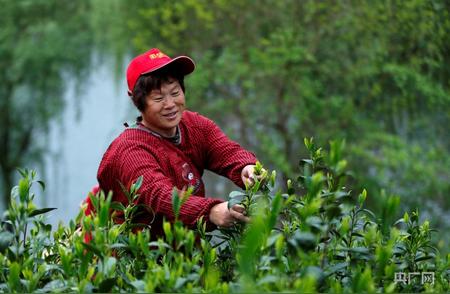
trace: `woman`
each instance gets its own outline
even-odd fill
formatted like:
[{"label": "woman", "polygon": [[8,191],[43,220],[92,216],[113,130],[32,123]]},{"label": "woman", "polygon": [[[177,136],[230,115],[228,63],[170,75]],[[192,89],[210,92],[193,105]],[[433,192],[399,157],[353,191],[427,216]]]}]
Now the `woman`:
[{"label": "woman", "polygon": [[217,226],[224,227],[230,226],[237,221],[249,221],[241,206],[236,205],[229,209],[227,203],[220,199],[206,197],[202,176],[205,168],[228,178],[241,188],[253,182],[254,165],[257,160],[253,154],[228,138],[213,121],[197,113],[186,110],[184,77],[194,71],[195,65],[192,59],[186,56],[171,58],[158,49],[154,48],[132,59],[127,70],[128,94],[141,114],[133,126],[128,126],[111,144],[103,156],[98,172],[98,179],[101,189],[105,191],[113,191],[113,200],[122,202],[125,206],[128,201],[121,188],[121,184],[127,188],[142,175],[143,182],[139,192],[138,202],[152,208],[145,212],[135,221],[145,224],[151,224],[152,236],[162,235],[162,220],[174,221],[174,214],[172,208],[172,192],[174,188],[181,191],[191,188],[193,193],[181,208],[179,218],[187,227],[194,228],[198,220],[202,217],[210,231]]}]

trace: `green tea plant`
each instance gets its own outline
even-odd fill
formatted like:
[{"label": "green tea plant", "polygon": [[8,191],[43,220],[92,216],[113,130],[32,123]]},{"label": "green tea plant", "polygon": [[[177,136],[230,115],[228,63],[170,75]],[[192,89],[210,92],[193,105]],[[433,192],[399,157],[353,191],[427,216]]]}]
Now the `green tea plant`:
[{"label": "green tea plant", "polygon": [[[0,239],[0,292],[114,292],[118,291],[139,292],[168,292],[189,290],[197,292],[201,289],[214,289],[222,286],[214,269],[215,255],[214,250],[203,239],[197,247],[194,232],[186,228],[177,220],[172,224],[164,221],[165,238],[151,242],[149,229],[131,222],[142,207],[133,203],[137,198],[142,179],[133,184],[128,193],[129,203],[126,207],[112,201],[112,195],[101,192],[91,198],[96,212],[88,216],[82,210],[78,217],[67,226],[60,225],[52,233],[51,226],[38,216],[53,209],[52,208],[38,209],[33,204],[34,195],[31,191],[31,187],[35,182],[35,171],[21,171],[22,177],[18,186],[13,188],[10,207],[5,214]],[[126,217],[123,223],[117,223],[113,221],[115,213],[111,214],[113,208],[123,212]],[[174,193],[174,208],[179,195]],[[28,235],[29,225],[34,225]],[[181,205],[178,205],[177,215]],[[90,241],[86,242],[86,235]]]},{"label": "green tea plant", "polygon": [[[315,146],[312,139],[305,139],[305,144],[311,156],[300,163],[302,173],[295,182],[290,179],[287,183],[287,193],[273,192],[273,180],[257,182],[254,187],[247,187],[245,192],[237,191],[230,193],[230,202],[252,208],[249,212],[253,221],[247,226],[240,224],[212,235],[222,241],[218,243],[218,254],[221,261],[221,268],[230,284],[243,291],[279,291],[292,290],[310,292],[327,292],[331,290],[337,292],[418,292],[433,289],[440,291],[448,289],[448,256],[442,259],[437,256],[438,250],[431,245],[431,231],[427,221],[420,225],[416,216],[413,222],[402,219],[388,226],[385,218],[392,219],[396,204],[395,200],[388,202],[382,218],[377,218],[373,212],[363,206],[368,195],[365,189],[355,197],[352,191],[345,186],[348,175],[346,168],[347,163],[342,157],[345,147],[345,142],[331,142],[329,153]],[[414,277],[425,273],[440,277],[441,282],[432,281],[424,282],[420,279],[396,279],[396,276]],[[406,229],[399,226],[402,222],[408,223]],[[437,269],[436,264],[442,265]]]},{"label": "green tea plant", "polygon": [[127,205],[114,202],[111,193],[106,194],[102,191],[90,196],[94,211],[88,214],[84,205],[76,219],[54,229],[45,222],[44,214],[55,208],[38,209],[34,203],[33,185],[37,184],[44,188],[44,184],[36,179],[35,171],[21,170],[21,178],[17,186],[12,189],[10,206],[4,215],[0,235],[0,291],[5,292],[259,292],[330,292],[334,293],[361,292],[449,292],[450,256],[442,256],[432,242],[433,230],[427,220],[421,222],[418,210],[404,214],[396,222],[394,214],[399,203],[393,197],[379,217],[365,207],[366,199],[371,196],[366,190],[352,191],[348,185],[347,163],[343,157],[345,150],[345,142],[331,142],[328,151],[316,146],[312,139],[304,139],[310,157],[299,162],[300,175],[294,179],[288,180],[285,187],[276,187],[276,174],[257,164],[254,184],[246,186],[245,191],[235,191],[229,194],[229,205],[239,204],[244,207],[251,221],[247,224],[237,223],[232,227],[207,232],[205,223],[199,218],[196,230],[188,229],[178,218],[181,207],[188,199],[192,191],[173,191],[172,202],[175,220],[163,222],[164,236],[151,236],[151,224],[138,224],[135,218],[141,213],[153,213],[150,207],[137,203],[143,178],[139,178],[129,188],[123,187],[128,200]]}]

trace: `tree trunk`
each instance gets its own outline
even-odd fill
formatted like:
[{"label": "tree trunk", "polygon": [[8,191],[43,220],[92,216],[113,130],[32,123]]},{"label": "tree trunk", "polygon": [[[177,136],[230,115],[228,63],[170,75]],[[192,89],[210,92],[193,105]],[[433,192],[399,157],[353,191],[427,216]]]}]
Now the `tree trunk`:
[{"label": "tree trunk", "polygon": [[11,190],[13,186],[13,170],[6,168],[2,167],[2,186],[1,184],[2,190],[2,196],[1,200],[3,202],[1,203],[5,210],[7,209],[10,201],[11,195]]},{"label": "tree trunk", "polygon": [[12,95],[13,91],[12,88],[11,83],[6,82],[6,86],[8,90],[0,97],[1,101],[0,106],[0,126],[1,124],[0,133],[0,169],[2,173],[1,179],[1,183],[2,197],[1,199],[3,207],[7,207],[10,197],[10,190],[13,184],[12,182],[13,176],[12,177],[13,169],[11,166],[10,150],[11,130],[12,126],[11,125],[11,108]]}]

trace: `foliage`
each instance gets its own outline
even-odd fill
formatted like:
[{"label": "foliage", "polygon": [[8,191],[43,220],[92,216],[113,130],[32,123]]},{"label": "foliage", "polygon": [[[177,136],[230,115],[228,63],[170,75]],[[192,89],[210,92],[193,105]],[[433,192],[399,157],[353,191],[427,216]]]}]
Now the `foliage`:
[{"label": "foliage", "polygon": [[[294,173],[302,136],[314,136],[321,145],[333,138],[345,138],[348,144],[348,163],[355,172],[355,188],[368,188],[373,195],[367,204],[374,210],[382,209],[372,199],[381,199],[385,190],[395,193],[406,210],[421,203],[426,214],[435,215],[430,221],[448,229],[449,194],[450,190],[448,125],[450,117],[449,58],[450,7],[445,0],[341,1],[287,1],[265,0],[258,1],[216,0],[133,1],[115,0],[52,1],[46,0],[24,1],[0,0],[0,63],[2,67],[0,93],[0,162],[4,202],[7,203],[14,170],[25,162],[38,161],[45,147],[44,135],[50,119],[55,118],[64,105],[62,94],[68,78],[83,78],[90,67],[93,47],[100,53],[95,55],[102,63],[112,55],[118,69],[123,67],[123,60],[152,47],[159,47],[169,54],[189,54],[198,62],[196,72],[188,77],[187,90],[188,106],[214,119],[235,139],[255,152],[267,166],[278,170],[280,183],[284,183]],[[19,117],[26,119],[27,123],[16,123]],[[115,72],[123,80],[123,69]]]},{"label": "foliage", "polygon": [[[301,174],[295,181],[289,180],[285,192],[274,190],[276,175],[258,165],[255,184],[230,195],[230,200],[246,207],[251,219],[249,225],[237,224],[232,228],[206,232],[204,223],[199,219],[197,232],[188,229],[176,218],[173,223],[164,221],[164,237],[152,238],[148,227],[133,227],[132,217],[142,178],[138,179],[128,192],[129,204],[126,208],[112,201],[112,195],[101,192],[91,197],[96,213],[87,216],[82,210],[77,219],[66,226],[61,225],[54,231],[42,220],[42,214],[51,209],[37,209],[33,204],[32,184],[36,182],[34,172],[22,171],[22,179],[12,191],[12,199],[0,233],[0,290],[7,292],[206,292],[366,292],[449,292],[450,256],[441,256],[438,249],[432,246],[428,220],[420,224],[418,212],[406,213],[394,224],[390,224],[385,233],[375,214],[363,206],[369,194],[364,189],[356,196],[346,184],[348,163],[342,158],[343,142],[331,142],[329,152],[316,147],[312,139],[304,139],[310,156],[301,163]],[[434,283],[422,283],[416,278],[405,284],[395,278],[397,273],[431,273],[435,275]],[[189,195],[187,191],[182,194],[174,193],[172,200],[175,216]],[[123,223],[114,223],[114,210],[120,210],[129,216]],[[29,223],[33,225],[28,235]]]},{"label": "foliage", "polygon": [[[198,62],[196,72],[188,78],[187,89],[188,106],[213,118],[235,139],[258,154],[263,162],[279,171],[280,183],[285,182],[296,168],[296,161],[304,136],[314,136],[321,145],[334,138],[345,139],[348,143],[348,163],[355,172],[355,187],[369,189],[373,195],[372,199],[381,199],[383,191],[390,191],[400,197],[402,206],[407,210],[421,203],[426,213],[435,215],[433,221],[448,231],[449,194],[450,190],[448,125],[450,125],[450,79],[448,66],[450,53],[450,5],[444,0],[346,1],[278,1],[272,0],[254,1],[198,1],[181,0],[177,1],[152,1],[127,4],[123,25],[129,29],[118,44],[129,43],[131,52],[138,53],[156,46],[170,54],[189,54]],[[378,210],[377,204],[371,201],[367,204],[374,210]],[[440,214],[434,207],[443,209]]]}]

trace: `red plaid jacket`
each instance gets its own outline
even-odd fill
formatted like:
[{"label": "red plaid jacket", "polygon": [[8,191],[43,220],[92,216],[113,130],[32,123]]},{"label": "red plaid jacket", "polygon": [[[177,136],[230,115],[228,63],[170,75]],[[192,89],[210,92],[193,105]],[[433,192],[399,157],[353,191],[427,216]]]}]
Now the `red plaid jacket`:
[{"label": "red plaid jacket", "polygon": [[212,207],[224,200],[210,197],[206,198],[202,176],[205,168],[228,178],[240,187],[244,187],[241,177],[242,168],[257,161],[255,155],[245,150],[237,143],[229,139],[213,121],[197,113],[185,111],[179,126],[181,141],[178,145],[168,140],[150,132],[141,125],[124,130],[111,144],[103,156],[98,172],[98,180],[101,189],[105,191],[113,191],[113,200],[127,204],[127,200],[121,189],[119,182],[128,188],[138,177],[143,176],[143,183],[139,191],[139,203],[146,204],[154,211],[155,215],[146,213],[139,219],[139,223],[150,223],[152,219],[151,230],[153,236],[162,234],[162,221],[164,217],[169,221],[174,221],[174,214],[172,208],[172,191],[174,186],[181,190],[190,186],[194,186],[194,193],[181,208],[179,218],[184,224],[191,228],[195,227],[197,221],[201,216],[206,221],[209,229],[213,229],[214,225],[209,222],[209,212]]}]

